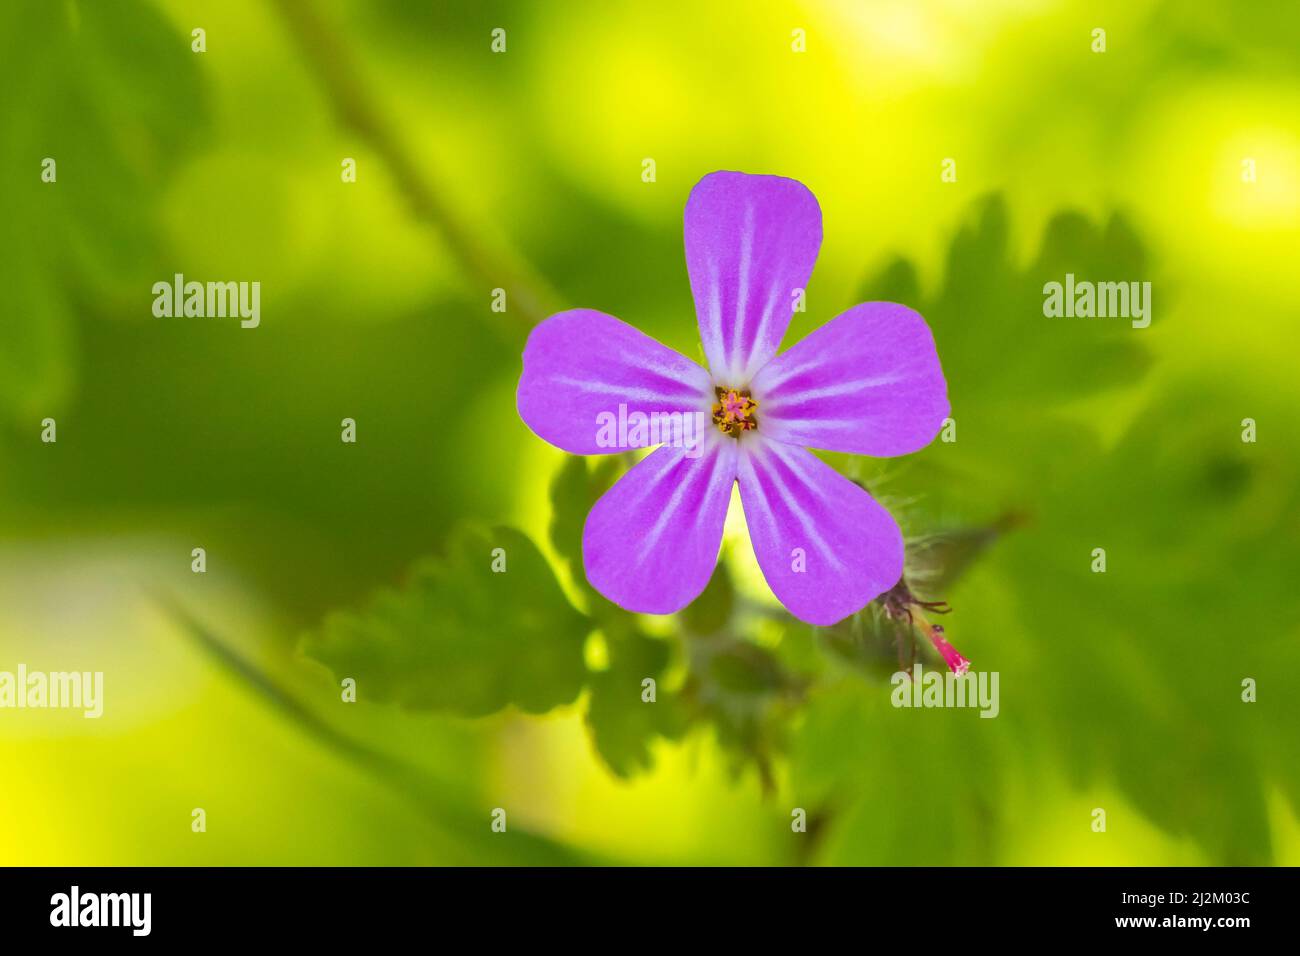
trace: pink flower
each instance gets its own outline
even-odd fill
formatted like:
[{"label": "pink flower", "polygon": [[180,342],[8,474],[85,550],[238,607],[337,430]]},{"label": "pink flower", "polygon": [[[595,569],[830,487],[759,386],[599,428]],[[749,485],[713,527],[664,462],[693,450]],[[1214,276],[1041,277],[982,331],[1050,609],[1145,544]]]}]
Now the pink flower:
[{"label": "pink flower", "polygon": [[960,676],[966,673],[970,667],[970,661],[962,655],[946,640],[944,627],[937,625],[932,625],[928,632],[933,645],[953,672]]},{"label": "pink flower", "polygon": [[685,251],[708,370],[612,316],[585,308],[554,314],[534,329],[525,347],[516,403],[522,420],[541,438],[575,455],[615,452],[601,426],[613,417],[703,422],[697,442],[668,441],[632,468],[594,505],[584,528],[584,563],[589,582],[608,599],[631,611],[663,614],[678,611],[700,594],[714,571],[733,485],[736,481],[759,566],[773,592],[791,613],[810,624],[829,625],[857,611],[898,581],[903,571],[903,540],[895,520],[867,492],[819,460],[804,446],[881,457],[904,455],[928,445],[949,413],[946,385],[929,328],[919,314],[901,305],[883,302],[860,303],[777,356],[776,352],[812,271],[822,238],[821,211],[812,193],[797,180],[715,171],[694,186],[685,208]]}]

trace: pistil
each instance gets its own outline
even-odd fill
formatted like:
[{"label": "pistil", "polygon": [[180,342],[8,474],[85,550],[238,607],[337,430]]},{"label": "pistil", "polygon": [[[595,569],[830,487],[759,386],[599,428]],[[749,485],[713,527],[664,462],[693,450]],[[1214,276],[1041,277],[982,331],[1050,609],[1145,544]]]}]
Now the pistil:
[{"label": "pistil", "polygon": [[749,390],[719,386],[715,388],[716,401],[712,406],[712,420],[720,431],[733,437],[737,437],[744,432],[756,429],[758,424],[756,414],[758,403],[752,398]]}]

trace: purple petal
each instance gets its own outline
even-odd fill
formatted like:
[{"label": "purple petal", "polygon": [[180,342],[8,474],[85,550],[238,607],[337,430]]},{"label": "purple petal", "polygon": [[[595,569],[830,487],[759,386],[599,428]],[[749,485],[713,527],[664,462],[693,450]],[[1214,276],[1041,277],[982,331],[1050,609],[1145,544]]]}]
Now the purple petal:
[{"label": "purple petal", "polygon": [[821,211],[814,196],[804,185],[792,179],[717,171],[704,177],[693,189],[685,207],[685,245],[687,265],[704,348],[713,376],[721,384],[742,387],[776,352],[791,318],[795,292],[804,288],[812,272],[822,239]]},{"label": "purple petal", "polygon": [[828,626],[854,613],[899,581],[903,568],[903,537],[892,516],[865,491],[803,449],[777,442],[760,440],[744,443],[737,467],[745,518],[760,568],[775,595],[794,616],[813,625]]},{"label": "purple petal", "polygon": [[619,416],[621,404],[627,413],[707,413],[712,396],[709,375],[703,368],[617,318],[594,310],[578,309],[552,315],[532,330],[523,354],[523,370],[517,390],[517,406],[520,417],[540,438],[573,454],[605,454],[619,449],[601,440],[603,416]]},{"label": "purple petal", "polygon": [[709,439],[703,456],[691,459],[681,447],[661,447],[635,466],[598,500],[588,516],[583,535],[584,564],[589,582],[606,598],[626,609],[642,613],[665,614],[681,610],[703,591],[715,569],[736,470],[737,442],[720,436]]},{"label": "purple petal", "polygon": [[924,319],[915,311],[894,303],[874,302],[857,305],[807,336],[761,370],[751,384],[764,437],[802,446],[881,457],[902,455],[921,449],[935,437],[949,411],[946,384],[931,333]]}]

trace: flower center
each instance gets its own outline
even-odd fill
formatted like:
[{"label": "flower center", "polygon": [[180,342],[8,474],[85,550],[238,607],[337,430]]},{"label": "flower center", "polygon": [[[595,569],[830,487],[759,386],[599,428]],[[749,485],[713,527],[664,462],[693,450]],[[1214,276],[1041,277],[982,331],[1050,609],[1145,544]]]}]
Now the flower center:
[{"label": "flower center", "polygon": [[739,389],[719,386],[715,388],[716,401],[712,406],[712,420],[723,433],[736,437],[744,432],[756,429],[757,423],[756,410],[759,404],[753,400],[748,389]]}]

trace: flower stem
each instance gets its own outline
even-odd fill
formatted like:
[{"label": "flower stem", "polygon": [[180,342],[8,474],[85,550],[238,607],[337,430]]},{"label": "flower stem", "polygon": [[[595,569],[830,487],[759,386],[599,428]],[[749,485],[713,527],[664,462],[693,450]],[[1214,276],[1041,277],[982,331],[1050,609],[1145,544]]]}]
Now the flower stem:
[{"label": "flower stem", "polygon": [[557,298],[545,280],[517,256],[491,247],[476,236],[469,223],[457,214],[426,175],[424,162],[417,164],[391,122],[384,115],[367,88],[356,63],[341,38],[320,15],[316,5],[308,0],[276,0],[275,4],[328,97],[340,121],[361,136],[387,164],[417,219],[434,227],[470,275],[484,283],[483,302],[488,302],[488,290],[499,287],[508,291],[510,310],[529,329],[555,310],[550,306]]}]

